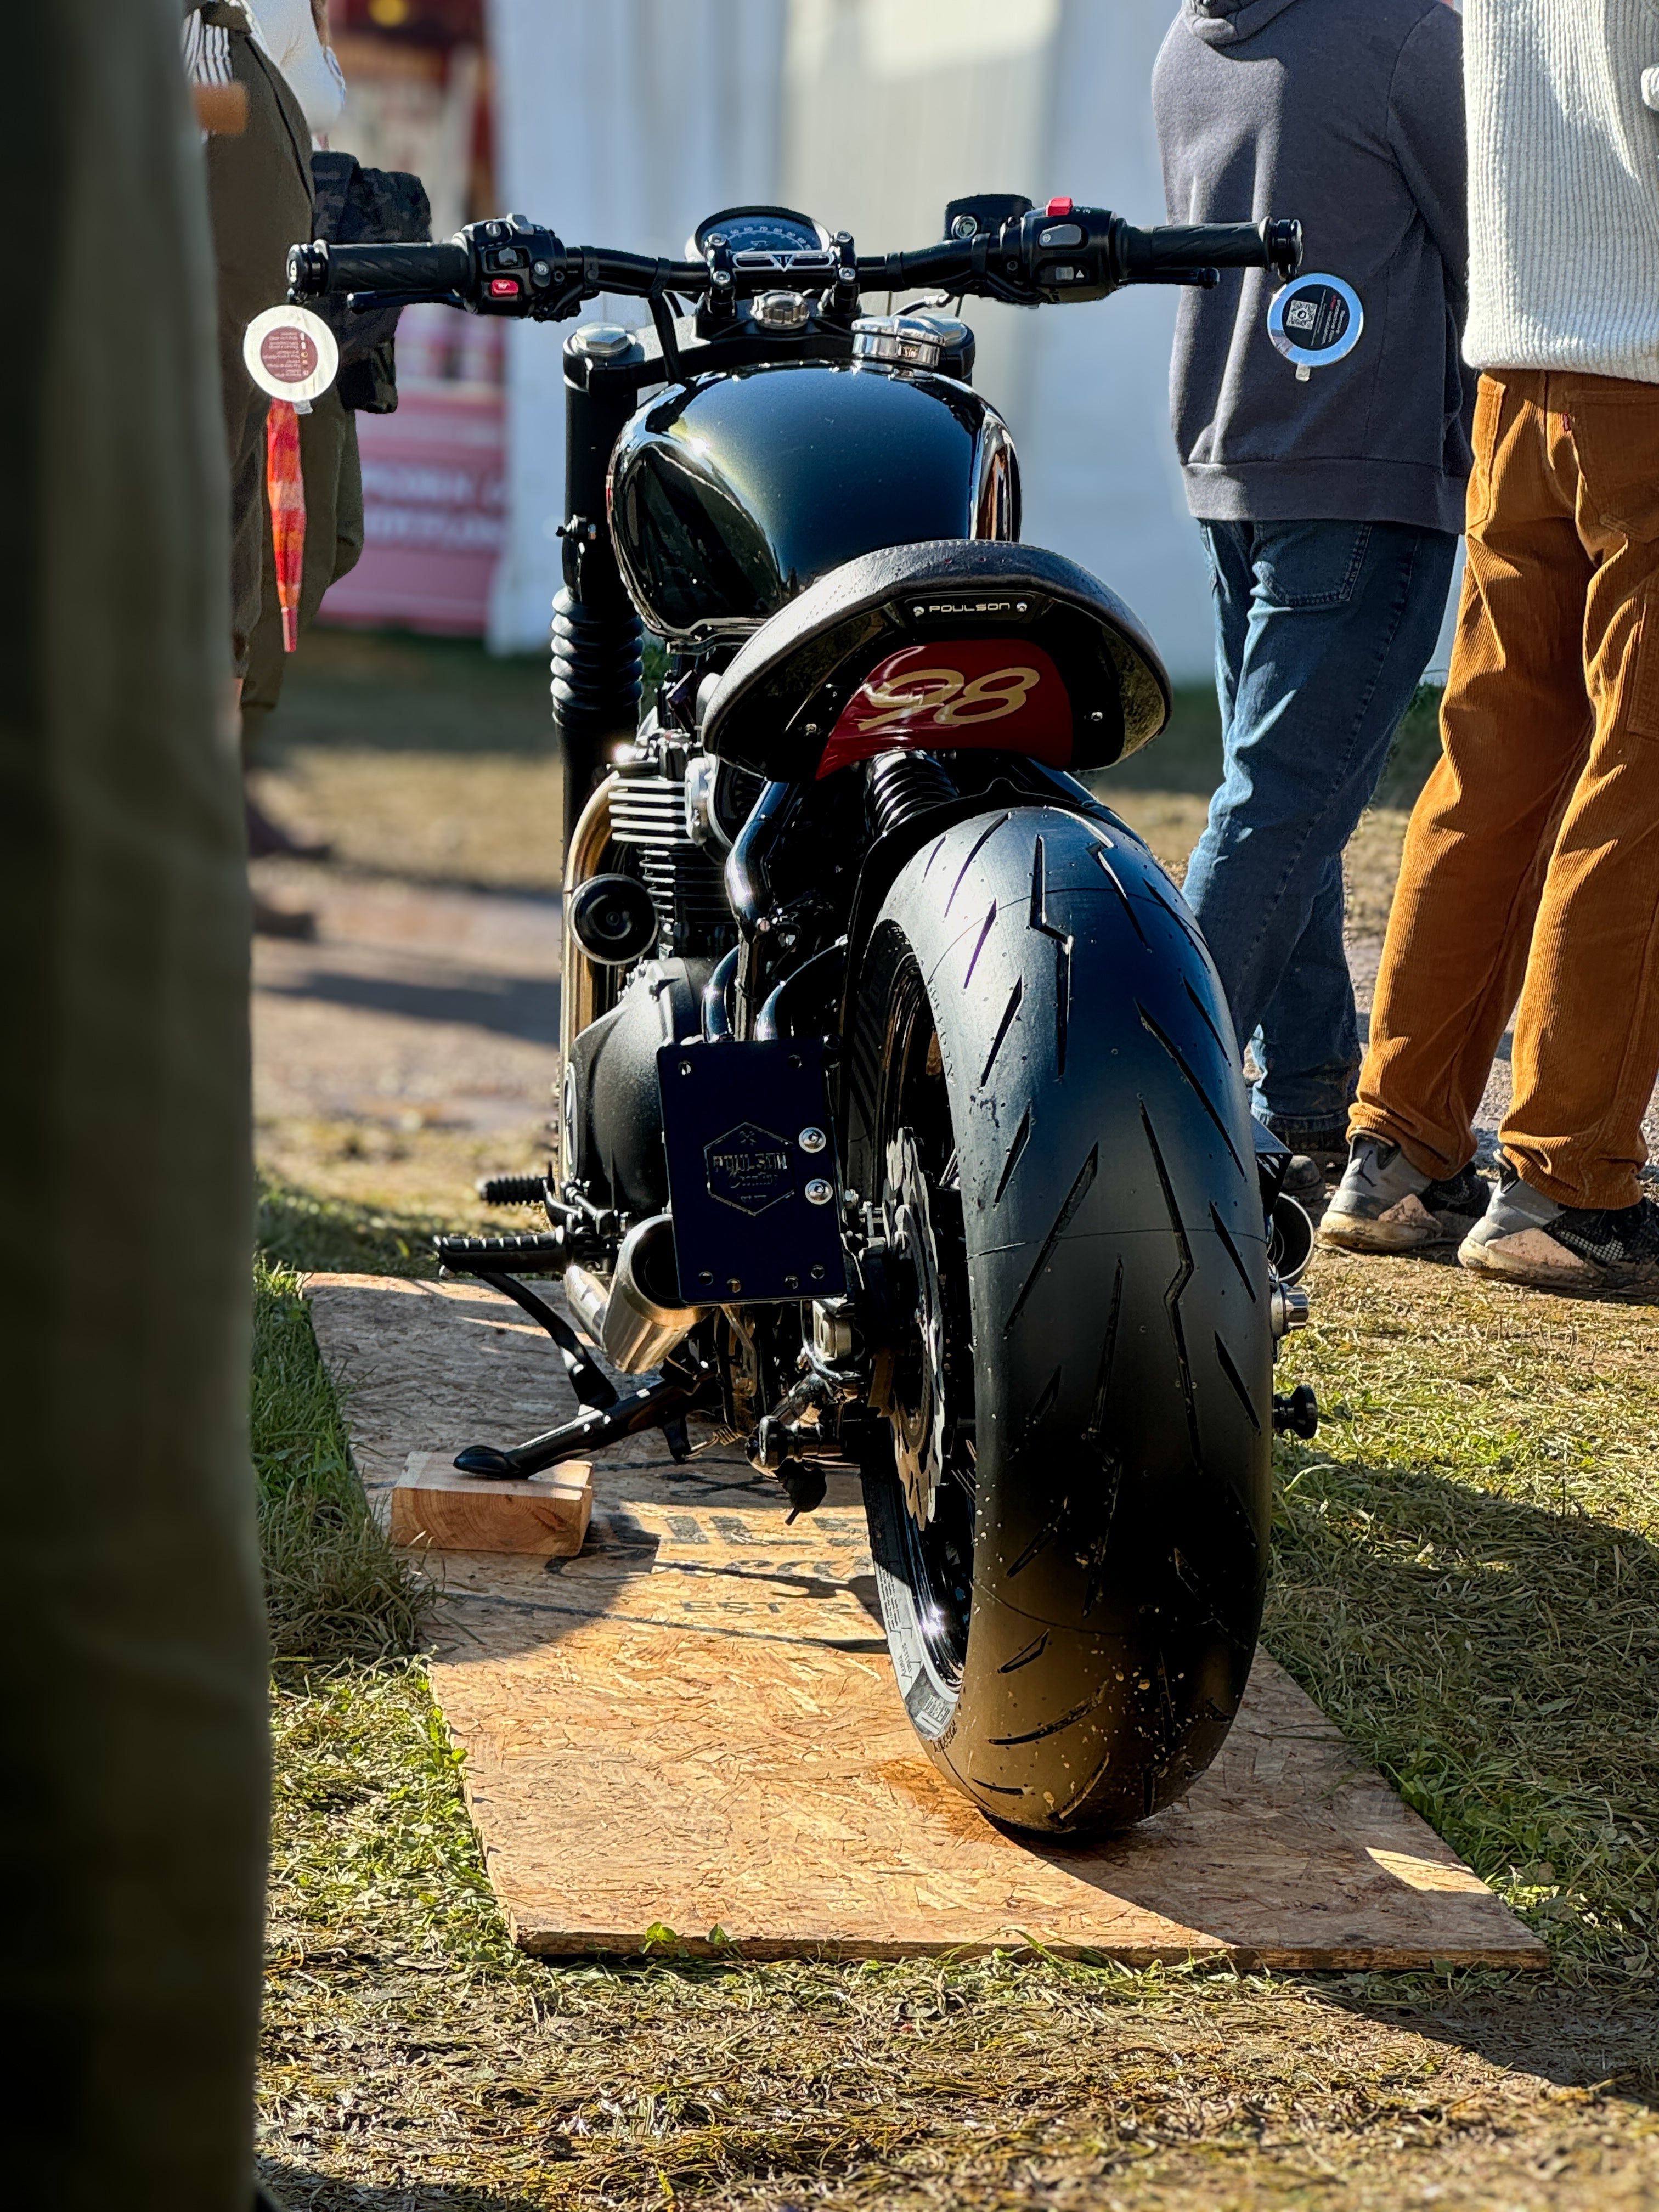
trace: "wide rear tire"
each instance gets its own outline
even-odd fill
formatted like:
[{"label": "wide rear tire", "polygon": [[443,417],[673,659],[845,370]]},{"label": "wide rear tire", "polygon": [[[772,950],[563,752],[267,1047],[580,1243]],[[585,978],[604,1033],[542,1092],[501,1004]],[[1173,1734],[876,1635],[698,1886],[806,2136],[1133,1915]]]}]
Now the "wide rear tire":
[{"label": "wide rear tire", "polygon": [[932,1516],[918,1513],[915,1436],[926,1425],[925,1355],[900,1356],[892,1386],[897,1425],[912,1440],[908,1484],[884,1456],[866,1473],[866,1499],[890,1650],[911,1718],[933,1762],[988,1813],[1018,1828],[1074,1832],[1125,1827],[1179,1796],[1216,1755],[1237,1709],[1258,1635],[1267,1558],[1273,1368],[1266,1236],[1245,1095],[1224,1000],[1188,909],[1144,846],[1121,825],[1030,807],[957,824],[920,851],[887,897],[860,966],[846,1098],[848,1183],[863,1197],[925,1225],[937,1254],[935,1386],[945,1408]]}]

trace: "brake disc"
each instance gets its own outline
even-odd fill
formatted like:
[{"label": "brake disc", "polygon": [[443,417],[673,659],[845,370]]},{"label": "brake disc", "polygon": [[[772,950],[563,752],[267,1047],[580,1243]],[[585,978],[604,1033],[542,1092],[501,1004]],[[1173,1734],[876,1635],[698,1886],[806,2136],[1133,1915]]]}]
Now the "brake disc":
[{"label": "brake disc", "polygon": [[901,1359],[902,1383],[896,1377],[890,1415],[896,1442],[896,1456],[908,1510],[919,1528],[931,1524],[944,1468],[945,1415],[945,1316],[927,1184],[915,1137],[908,1128],[901,1130],[888,1147],[884,1208],[889,1241],[908,1262],[916,1287],[915,1316],[919,1358]]}]

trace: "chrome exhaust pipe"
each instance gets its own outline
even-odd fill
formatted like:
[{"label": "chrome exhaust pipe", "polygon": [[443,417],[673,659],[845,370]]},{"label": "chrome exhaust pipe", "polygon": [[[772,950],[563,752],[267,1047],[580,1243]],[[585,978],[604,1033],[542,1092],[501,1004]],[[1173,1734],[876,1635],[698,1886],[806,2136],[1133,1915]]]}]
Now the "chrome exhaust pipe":
[{"label": "chrome exhaust pipe", "polygon": [[605,1316],[609,1293],[605,1281],[578,1263],[568,1264],[562,1280],[567,1301],[577,1325],[597,1346],[601,1342]]},{"label": "chrome exhaust pipe", "polygon": [[569,1117],[572,1054],[575,1038],[616,1003],[618,974],[592,961],[577,939],[570,920],[574,894],[591,877],[608,872],[611,850],[610,800],[618,778],[612,772],[592,794],[583,808],[569,842],[563,882],[561,994],[559,1154],[561,1182],[574,1172]]},{"label": "chrome exhaust pipe", "polygon": [[636,1374],[657,1369],[696,1325],[703,1310],[681,1304],[677,1279],[672,1217],[665,1212],[636,1224],[623,1240],[600,1322],[599,1342],[606,1360],[622,1373]]}]

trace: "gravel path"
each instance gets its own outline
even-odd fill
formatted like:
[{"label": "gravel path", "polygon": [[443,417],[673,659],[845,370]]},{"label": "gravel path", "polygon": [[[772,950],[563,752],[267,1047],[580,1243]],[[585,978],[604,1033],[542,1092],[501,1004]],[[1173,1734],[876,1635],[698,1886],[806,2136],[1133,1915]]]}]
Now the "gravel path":
[{"label": "gravel path", "polygon": [[318,865],[263,862],[255,872],[262,895],[283,906],[313,910],[319,922],[315,941],[255,939],[253,1012],[256,1111],[262,1120],[295,1116],[377,1121],[410,1130],[434,1125],[488,1132],[522,1124],[527,1114],[545,1113],[557,1071],[560,944],[557,901],[368,878]]}]

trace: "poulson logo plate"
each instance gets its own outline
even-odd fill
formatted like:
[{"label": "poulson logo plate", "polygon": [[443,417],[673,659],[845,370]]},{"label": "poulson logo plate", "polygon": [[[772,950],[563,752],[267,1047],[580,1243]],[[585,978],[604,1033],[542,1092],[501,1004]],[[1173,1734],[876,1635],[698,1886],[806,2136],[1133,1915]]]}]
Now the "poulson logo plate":
[{"label": "poulson logo plate", "polygon": [[747,1121],[734,1127],[705,1147],[708,1189],[714,1198],[750,1216],[759,1214],[794,1193],[794,1177],[790,1148],[787,1139]]}]

